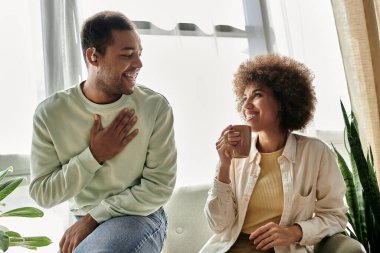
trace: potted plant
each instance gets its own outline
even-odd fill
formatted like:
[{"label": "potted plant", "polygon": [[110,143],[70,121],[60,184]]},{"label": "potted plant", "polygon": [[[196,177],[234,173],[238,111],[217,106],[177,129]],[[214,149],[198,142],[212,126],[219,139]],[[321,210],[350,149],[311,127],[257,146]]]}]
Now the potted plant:
[{"label": "potted plant", "polygon": [[338,163],[346,185],[346,199],[349,210],[347,214],[349,225],[347,228],[348,235],[362,243],[368,253],[376,253],[380,252],[380,193],[376,178],[372,152],[370,146],[365,157],[358,131],[358,125],[355,116],[352,111],[349,117],[341,101],[341,107],[345,125],[345,134],[348,144],[344,141],[351,163],[347,163],[339,152],[333,147],[338,159]]},{"label": "potted plant", "polygon": [[[18,232],[12,231],[5,227],[0,225],[0,250],[5,253],[9,247],[16,246],[20,246],[24,247],[28,249],[37,249],[37,247],[41,247],[46,246],[52,243],[50,239],[44,236],[30,237],[23,237]],[[5,177],[8,173],[13,171],[13,167],[8,167],[7,169],[0,171],[0,203],[21,184],[24,179],[20,177],[9,179],[5,179]],[[41,217],[43,216],[43,212],[37,208],[31,207],[23,207],[3,212],[0,211],[0,217],[26,217],[30,218]],[[2,203],[3,207],[5,205]]]}]

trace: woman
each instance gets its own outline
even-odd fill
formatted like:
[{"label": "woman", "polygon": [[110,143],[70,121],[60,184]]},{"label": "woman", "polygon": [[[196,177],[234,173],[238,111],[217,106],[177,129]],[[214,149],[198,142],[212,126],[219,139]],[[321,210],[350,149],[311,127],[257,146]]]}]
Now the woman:
[{"label": "woman", "polygon": [[234,147],[240,140],[239,132],[234,132],[231,125],[225,128],[216,144],[220,160],[214,182],[208,197],[205,209],[210,227],[215,233],[202,249],[201,253],[237,252],[309,252],[314,244],[326,237],[344,231],[347,221],[345,214],[347,209],[344,203],[345,185],[336,161],[335,155],[325,143],[317,139],[293,133],[293,131],[302,130],[312,119],[315,108],[316,98],[312,84],[313,76],[310,70],[304,65],[290,58],[269,54],[247,61],[240,65],[234,80],[234,90],[238,103],[238,110],[256,135],[253,141],[249,157],[238,159],[232,157]]}]

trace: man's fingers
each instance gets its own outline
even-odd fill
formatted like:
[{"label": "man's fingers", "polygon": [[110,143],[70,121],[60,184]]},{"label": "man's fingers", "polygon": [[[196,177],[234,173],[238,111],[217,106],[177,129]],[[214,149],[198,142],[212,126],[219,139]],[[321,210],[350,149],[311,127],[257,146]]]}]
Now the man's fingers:
[{"label": "man's fingers", "polygon": [[124,121],[120,123],[118,127],[115,131],[116,136],[121,139],[125,138],[125,137],[130,131],[133,128],[137,121],[137,116],[135,115],[130,118],[127,118],[127,117],[122,120]]},{"label": "man's fingers", "polygon": [[125,125],[134,114],[134,109],[130,109],[126,108],[122,110],[121,110],[117,117],[116,117],[110,125],[110,130],[114,132],[119,133],[123,129]]},{"label": "man's fingers", "polygon": [[136,137],[139,132],[139,130],[137,129],[133,130],[135,131],[131,131],[133,132],[123,138],[123,144],[124,146],[128,144],[130,142]]},{"label": "man's fingers", "polygon": [[[64,240],[62,244],[62,246],[60,246],[61,253],[68,253],[69,251],[69,240]],[[62,238],[65,239],[67,238]]]},{"label": "man's fingers", "polygon": [[68,252],[66,253],[72,253],[73,252],[77,245],[76,243],[72,242],[71,242],[68,248]]},{"label": "man's fingers", "polygon": [[65,234],[64,234],[59,243],[60,251],[61,253],[65,252],[62,250],[64,249],[65,239]]},{"label": "man's fingers", "polygon": [[102,127],[99,115],[96,115],[94,124],[91,131],[90,149],[95,159],[100,163],[110,159],[118,153],[136,136],[138,132],[135,132],[131,135],[129,135],[131,130],[135,125],[137,121],[137,117],[134,113],[133,109],[130,110],[126,108],[121,111],[110,124],[101,131]]},{"label": "man's fingers", "polygon": [[130,113],[126,114],[124,118],[120,121],[118,125],[114,130],[116,135],[122,137],[124,137],[125,133],[129,132],[137,121],[137,117],[134,113],[134,111],[131,112],[133,113]]},{"label": "man's fingers", "polygon": [[129,119],[128,123],[124,128],[124,133],[129,133],[132,128],[133,128],[137,121],[137,116],[133,116],[133,117]]},{"label": "man's fingers", "polygon": [[120,110],[120,111],[117,115],[109,125],[107,128],[112,131],[114,131],[120,122],[124,117],[128,111],[128,108],[127,108]]},{"label": "man's fingers", "polygon": [[101,119],[99,115],[97,113],[94,117],[94,122],[93,126],[91,130],[91,134],[93,135],[94,134],[100,130],[102,129],[101,123]]}]

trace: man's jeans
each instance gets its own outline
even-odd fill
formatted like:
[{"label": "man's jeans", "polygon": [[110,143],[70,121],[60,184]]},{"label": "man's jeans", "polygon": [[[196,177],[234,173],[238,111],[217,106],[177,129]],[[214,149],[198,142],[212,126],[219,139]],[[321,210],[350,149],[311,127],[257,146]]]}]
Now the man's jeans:
[{"label": "man's jeans", "polygon": [[148,216],[135,216],[129,215],[113,218],[102,223],[87,237],[82,241],[74,251],[74,253],[146,253],[159,253],[161,250],[166,239],[167,229],[167,216],[162,207],[159,210]]}]

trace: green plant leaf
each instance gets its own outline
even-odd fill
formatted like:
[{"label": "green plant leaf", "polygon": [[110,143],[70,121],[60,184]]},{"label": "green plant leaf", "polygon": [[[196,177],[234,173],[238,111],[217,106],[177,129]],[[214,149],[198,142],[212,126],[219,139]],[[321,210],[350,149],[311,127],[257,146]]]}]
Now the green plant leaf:
[{"label": "green plant leaf", "polygon": [[[380,194],[377,183],[376,178],[373,171],[368,164],[365,158],[358,132],[356,127],[353,123],[351,126],[351,135],[348,136],[349,142],[351,147],[351,151],[353,155],[358,171],[361,184],[363,188],[363,194],[369,196],[371,200],[370,205],[373,210],[380,210]],[[378,223],[380,223],[380,211],[375,212],[375,218]]]},{"label": "green plant leaf", "polygon": [[23,178],[13,178],[15,179],[11,179],[5,182],[0,184],[0,201],[2,200],[15,190],[21,183],[23,180]]},{"label": "green plant leaf", "polygon": [[374,187],[373,185],[375,191],[380,192],[380,189],[378,183],[377,185],[376,173],[375,175],[375,170],[373,162],[373,156],[371,159],[372,153],[371,149],[369,149],[369,152],[367,154],[367,158],[369,173],[370,177],[372,182],[375,182]]},{"label": "green plant leaf", "polygon": [[36,248],[37,247],[42,247],[50,245],[53,242],[47,237],[43,236],[40,236],[36,237],[28,237],[14,238],[10,238],[9,246],[20,246],[29,248],[30,247]]},{"label": "green plant leaf", "polygon": [[[347,148],[351,162],[353,179],[356,190],[358,201],[360,217],[361,221],[359,226],[362,230],[362,238],[357,238],[363,245],[368,253],[376,253],[380,252],[380,192],[376,177],[372,151],[370,146],[366,156],[365,157],[358,130],[358,123],[354,114],[352,111],[349,119],[341,101],[342,113],[345,121],[346,129],[345,134],[347,138],[349,146]],[[355,232],[358,236],[358,229],[356,217],[349,218],[350,224],[355,223],[355,226],[351,225],[354,231],[348,230],[351,232]],[[346,182],[347,189],[349,187]]]},{"label": "green plant leaf", "polygon": [[353,231],[356,231],[354,222],[352,216],[347,211],[346,216],[348,219],[349,223],[352,227],[352,228],[351,230],[349,226],[346,227],[346,231],[350,232],[348,233],[350,237],[356,239],[354,240],[358,240],[358,239],[355,232]]},{"label": "green plant leaf", "polygon": [[376,222],[374,213],[369,204],[367,205],[366,206],[366,216],[368,217],[366,221],[367,222],[368,230],[368,241],[370,245],[370,252],[379,252],[380,248],[378,241],[380,237],[380,227]]},{"label": "green plant leaf", "polygon": [[9,237],[2,231],[0,231],[0,249],[4,252],[8,250],[9,246]]},{"label": "green plant leaf", "polygon": [[8,211],[2,214],[0,214],[0,217],[4,217],[15,216],[33,218],[37,217],[41,217],[45,214],[42,211],[36,208],[32,207],[21,207],[23,208],[19,208]]},{"label": "green plant leaf", "polygon": [[372,150],[370,146],[369,145],[369,149],[367,153],[367,161],[369,161],[369,163],[373,168],[374,166],[374,160]]},{"label": "green plant leaf", "polygon": [[[347,232],[348,230],[348,233],[346,232],[347,235],[354,239],[358,241],[358,239],[355,234],[355,233],[351,228],[347,226],[346,229]],[[348,212],[347,215],[349,215]],[[352,224],[351,222],[350,224]]]},{"label": "green plant leaf", "polygon": [[348,118],[347,113],[343,104],[341,100],[340,102],[341,108],[345,124],[347,133],[346,132],[347,136],[350,135],[350,131],[351,131],[350,127],[350,123]]},{"label": "green plant leaf", "polygon": [[13,172],[13,168],[14,167],[10,166],[9,167],[1,171],[0,172],[0,181],[4,179],[6,175],[10,172]]},{"label": "green plant leaf", "polygon": [[36,247],[42,247],[50,245],[52,242],[48,237],[44,236],[40,236],[36,237],[24,237],[25,241],[25,245]]},{"label": "green plant leaf", "polygon": [[[41,247],[46,246],[52,243],[52,242],[49,238],[44,236],[32,237],[23,237],[18,233],[14,231],[10,231],[5,227],[0,225],[0,251],[4,252],[8,250],[9,247],[14,246],[20,246],[24,247],[28,249],[37,249],[37,247]],[[0,213],[0,217],[7,217],[11,216],[20,217],[43,217],[43,212],[37,208],[31,207],[22,207],[20,208],[14,209],[1,214]],[[23,179],[18,177],[0,183],[0,201],[7,197],[10,194],[20,185]],[[0,181],[2,181],[7,173],[14,169],[10,167],[0,172]]]},{"label": "green plant leaf", "polygon": [[9,237],[22,237],[19,233],[12,231],[8,231],[4,233]]},{"label": "green plant leaf", "polygon": [[345,193],[347,203],[349,207],[350,215],[348,216],[350,222],[356,233],[357,238],[361,241],[363,240],[363,234],[362,229],[361,218],[356,190],[352,174],[347,165],[343,157],[338,151],[332,143],[332,146],[337,156],[338,160],[338,165],[340,169],[344,179],[346,186],[346,195]]},{"label": "green plant leaf", "polygon": [[360,237],[358,237],[360,242],[363,242],[367,240],[367,232],[365,212],[365,207],[363,196],[363,189],[360,180],[358,172],[358,169],[355,162],[352,152],[350,152],[349,155],[351,163],[352,172],[355,188],[357,199],[359,211],[358,215],[360,216],[360,221],[358,221],[360,232]]}]

